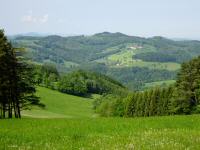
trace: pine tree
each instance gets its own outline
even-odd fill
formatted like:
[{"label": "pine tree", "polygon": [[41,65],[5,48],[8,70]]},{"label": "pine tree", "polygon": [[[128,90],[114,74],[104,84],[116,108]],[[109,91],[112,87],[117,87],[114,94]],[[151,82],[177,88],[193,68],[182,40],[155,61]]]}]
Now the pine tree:
[{"label": "pine tree", "polygon": [[142,97],[140,92],[137,92],[135,96],[135,111],[134,116],[141,116],[141,115],[140,112],[141,114],[141,109],[140,105],[141,103],[141,99]]},{"label": "pine tree", "polygon": [[157,106],[159,97],[159,92],[158,88],[157,88],[153,89],[153,91],[151,97],[150,103],[149,116],[153,116],[157,115],[158,105]]},{"label": "pine tree", "polygon": [[128,117],[133,117],[134,116],[135,108],[135,100],[134,96],[135,98],[135,93],[133,94],[129,94],[126,99],[125,101],[126,101],[125,111],[125,115]]},{"label": "pine tree", "polygon": [[140,116],[145,116],[145,110],[146,96],[146,92],[142,92],[141,94],[140,103]]},{"label": "pine tree", "polygon": [[7,41],[7,39],[4,35],[4,33],[1,29],[0,32],[0,68],[1,72],[0,77],[0,86],[1,100],[0,98],[1,106],[1,117],[4,118],[6,117],[6,112],[8,112],[8,117],[11,118],[11,104],[12,104],[11,100],[12,84],[11,76],[12,71],[11,69],[14,61],[11,60],[13,60],[12,51],[13,51],[10,45]]},{"label": "pine tree", "polygon": [[145,98],[144,111],[144,116],[149,116],[149,108],[150,102],[151,90],[147,90],[149,91],[145,91]]},{"label": "pine tree", "polygon": [[199,104],[200,86],[200,57],[198,57],[186,63],[183,63],[181,67],[181,69],[177,77],[176,85],[177,91],[176,97],[173,101],[174,105],[177,105],[173,107],[176,108],[177,112],[175,113],[179,113],[190,114],[195,107]]},{"label": "pine tree", "polygon": [[14,49],[11,44],[7,39],[4,34],[4,33],[1,29],[0,32],[0,68],[1,72],[0,77],[0,100],[1,118],[6,118],[4,117],[12,118],[12,116],[13,112],[16,118],[20,118],[21,116],[21,109],[26,107],[31,104],[37,104],[35,105],[45,106],[41,104],[40,105],[38,97],[34,96],[35,90],[34,83],[33,79],[34,79],[31,72],[31,68],[26,63],[22,61],[22,58],[19,49]]}]

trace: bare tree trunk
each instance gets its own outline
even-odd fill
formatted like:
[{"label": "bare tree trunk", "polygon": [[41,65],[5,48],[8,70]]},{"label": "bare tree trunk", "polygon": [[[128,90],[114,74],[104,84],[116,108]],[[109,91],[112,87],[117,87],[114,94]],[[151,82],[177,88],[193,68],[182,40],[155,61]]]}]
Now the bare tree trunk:
[{"label": "bare tree trunk", "polygon": [[3,104],[3,113],[2,118],[5,118],[5,114],[6,110],[5,108],[5,104]]},{"label": "bare tree trunk", "polygon": [[0,104],[0,118],[2,118],[2,113],[3,115],[2,110],[2,104]]},{"label": "bare tree trunk", "polygon": [[18,118],[21,118],[21,114],[20,109],[19,102],[17,102],[17,110]]},{"label": "bare tree trunk", "polygon": [[8,118],[12,118],[12,110],[11,101],[8,105]]},{"label": "bare tree trunk", "polygon": [[13,101],[13,105],[15,118],[18,118],[17,108],[15,103]]}]

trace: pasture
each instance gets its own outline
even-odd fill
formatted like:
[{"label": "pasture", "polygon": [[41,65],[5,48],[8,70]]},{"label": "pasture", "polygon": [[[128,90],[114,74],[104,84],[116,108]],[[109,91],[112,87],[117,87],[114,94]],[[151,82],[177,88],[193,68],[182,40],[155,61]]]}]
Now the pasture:
[{"label": "pasture", "polygon": [[0,120],[1,127],[0,130],[0,149],[32,149],[36,150],[53,149],[66,150],[77,149],[84,150],[89,149],[94,150],[107,149],[105,150],[146,149],[159,149],[170,150],[174,149],[183,150],[183,149],[198,150],[200,146],[200,115],[194,115],[192,116],[177,116],[140,118],[81,118],[77,119],[73,118],[67,119],[63,119],[59,118],[55,119],[28,119]]},{"label": "pasture", "polygon": [[46,104],[46,108],[42,109],[35,107],[31,110],[23,111],[23,119],[12,119],[0,120],[0,149],[17,150],[28,150],[26,149],[35,150],[67,150],[100,150],[104,149],[108,150],[141,149],[161,149],[168,150],[177,149],[184,150],[182,149],[198,150],[200,146],[200,115],[182,116],[176,116],[140,118],[107,118],[99,117],[92,111],[92,102],[94,98],[82,98],[70,95],[60,93],[56,91],[50,90],[42,87],[38,87],[37,95],[41,97],[41,101]]}]

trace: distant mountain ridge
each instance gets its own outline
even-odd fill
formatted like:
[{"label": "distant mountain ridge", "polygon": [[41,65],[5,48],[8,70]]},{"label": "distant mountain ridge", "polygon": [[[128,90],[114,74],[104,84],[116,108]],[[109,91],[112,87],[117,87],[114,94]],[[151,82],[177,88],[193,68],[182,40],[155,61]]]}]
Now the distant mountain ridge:
[{"label": "distant mountain ridge", "polygon": [[[14,46],[26,48],[28,52],[26,56],[34,62],[41,63],[48,62],[56,64],[58,68],[61,72],[68,72],[78,68],[91,70],[109,75],[124,83],[135,85],[135,83],[141,87],[146,83],[164,80],[170,80],[175,78],[175,73],[180,67],[181,63],[189,60],[194,57],[200,55],[200,41],[177,41],[159,36],[155,36],[150,38],[131,36],[118,32],[114,33],[106,32],[99,33],[89,36],[82,35],[76,36],[63,37],[58,35],[50,35],[41,37],[39,36],[19,36],[11,39]],[[142,72],[147,73],[145,79],[139,75]],[[119,71],[121,75],[116,75]],[[167,75],[163,76],[164,71]],[[129,82],[126,81],[127,78]],[[126,72],[126,75],[123,73]]]}]

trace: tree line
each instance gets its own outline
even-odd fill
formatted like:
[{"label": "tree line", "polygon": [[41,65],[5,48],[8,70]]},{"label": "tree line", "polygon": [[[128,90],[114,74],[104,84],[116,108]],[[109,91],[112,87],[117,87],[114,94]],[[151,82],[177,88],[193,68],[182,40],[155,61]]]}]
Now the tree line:
[{"label": "tree line", "polygon": [[166,115],[183,114],[187,114],[200,113],[200,56],[188,62],[182,64],[181,69],[178,74],[176,82],[173,86],[163,88],[159,87],[154,88],[143,91],[133,92],[129,92],[128,96],[121,94],[114,93],[116,94],[105,95],[98,99],[94,103],[94,107],[95,111],[103,116],[122,116],[126,117],[147,116],[159,116]]},{"label": "tree line", "polygon": [[60,91],[60,92],[79,96],[86,96],[89,94],[95,93],[96,94],[111,93],[118,90],[123,89],[127,89],[120,83],[107,76],[98,73],[80,70],[73,71],[69,73],[59,74],[57,70],[55,65],[48,63],[46,63],[42,65],[34,65],[35,75],[35,80],[38,85],[41,86]]},{"label": "tree line", "polygon": [[157,81],[170,80],[174,80],[176,77],[177,71],[160,70],[156,69],[150,69],[146,67],[119,67],[117,68],[113,67],[109,67],[105,65],[106,64],[91,62],[93,63],[88,63],[82,64],[82,65],[72,69],[73,70],[77,68],[77,69],[81,69],[86,70],[89,72],[94,72],[104,74],[120,82],[130,89],[131,90],[138,90],[136,91],[144,90],[145,88],[145,83],[148,83]]}]

